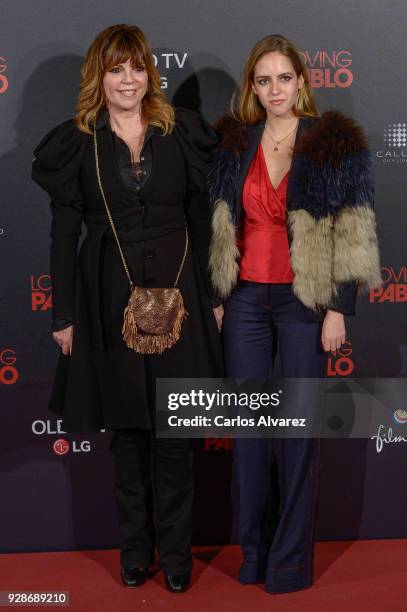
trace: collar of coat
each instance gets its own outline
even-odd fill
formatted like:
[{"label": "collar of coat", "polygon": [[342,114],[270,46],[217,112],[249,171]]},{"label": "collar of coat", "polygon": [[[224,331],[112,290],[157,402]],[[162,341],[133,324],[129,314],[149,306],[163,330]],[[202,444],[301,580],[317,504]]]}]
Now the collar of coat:
[{"label": "collar of coat", "polygon": [[[293,289],[305,306],[316,309],[327,308],[333,304],[338,284],[355,281],[361,286],[380,286],[379,264],[373,205],[374,190],[371,160],[363,130],[351,119],[334,110],[317,117],[300,118],[289,176],[287,192],[287,222],[291,261],[294,274]],[[236,243],[236,231],[243,207],[242,197],[244,183],[264,129],[265,120],[249,125],[242,124],[229,115],[222,118],[215,126],[221,141],[209,175],[210,198],[214,209],[210,266],[213,282],[221,297],[226,298],[237,281],[239,270],[239,253]]]},{"label": "collar of coat", "polygon": [[[337,111],[329,111],[318,117],[300,117],[293,156],[301,155],[321,165],[327,161],[331,161],[334,165],[338,165],[343,157],[367,148],[367,140],[361,127],[352,119]],[[250,125],[244,124],[229,114],[221,117],[213,127],[220,137],[219,149],[233,149],[241,153],[245,151],[251,145],[259,144],[266,120],[262,120]]]},{"label": "collar of coat", "polygon": [[[320,218],[329,213],[334,213],[345,203],[352,205],[356,203],[350,192],[351,201],[347,200],[347,196],[344,192],[345,186],[342,181],[345,177],[351,191],[365,202],[373,202],[373,184],[370,157],[364,132],[353,120],[336,111],[329,111],[318,117],[300,117],[295,143],[287,190],[287,211],[305,208],[314,218]],[[231,210],[233,221],[237,224],[242,208],[243,186],[252,161],[261,140],[265,124],[264,120],[248,125],[243,124],[230,115],[225,115],[214,126],[221,140],[209,177],[210,194],[212,203],[219,199],[226,199]],[[360,183],[360,165],[364,171],[365,185]],[[355,182],[359,182],[359,195],[357,192]]]}]

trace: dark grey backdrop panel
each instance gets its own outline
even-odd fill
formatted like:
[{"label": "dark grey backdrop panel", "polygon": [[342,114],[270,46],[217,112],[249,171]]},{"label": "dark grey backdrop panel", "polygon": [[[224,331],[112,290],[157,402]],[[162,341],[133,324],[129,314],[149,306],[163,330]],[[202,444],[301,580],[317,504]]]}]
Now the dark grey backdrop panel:
[{"label": "dark grey backdrop panel", "polygon": [[[46,0],[1,2],[0,41],[0,146],[1,198],[0,229],[1,261],[0,361],[1,427],[0,487],[1,493],[0,538],[2,551],[118,546],[118,536],[111,482],[112,472],[108,432],[90,436],[68,436],[61,431],[59,421],[47,412],[46,404],[58,352],[50,337],[48,238],[50,220],[47,197],[30,182],[30,165],[33,147],[48,129],[74,114],[79,71],[85,49],[98,31],[113,23],[138,23],[150,36],[169,98],[179,105],[199,108],[212,121],[227,108],[247,52],[257,39],[269,33],[283,33],[292,39],[304,54],[321,110],[334,107],[354,116],[367,130],[374,158],[377,194],[376,204],[385,288],[360,300],[357,319],[348,322],[349,344],[340,355],[331,356],[328,373],[332,376],[407,376],[407,272],[405,244],[406,212],[405,187],[407,168],[405,38],[406,8],[404,0],[354,2],[269,0],[236,1],[216,0],[154,0],[78,1]],[[407,506],[405,444],[391,444],[378,454],[373,441],[336,441],[323,442],[318,533],[320,539],[405,537]],[[232,504],[230,447],[226,441],[194,441],[196,478],[195,543],[223,543],[236,538]]]}]

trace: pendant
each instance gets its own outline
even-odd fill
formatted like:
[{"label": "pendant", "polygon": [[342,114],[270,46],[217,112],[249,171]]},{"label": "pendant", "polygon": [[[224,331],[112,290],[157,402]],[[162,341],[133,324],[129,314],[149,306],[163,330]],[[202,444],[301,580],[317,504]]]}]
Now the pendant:
[{"label": "pendant", "polygon": [[273,150],[274,152],[278,151],[278,147],[276,145]]}]

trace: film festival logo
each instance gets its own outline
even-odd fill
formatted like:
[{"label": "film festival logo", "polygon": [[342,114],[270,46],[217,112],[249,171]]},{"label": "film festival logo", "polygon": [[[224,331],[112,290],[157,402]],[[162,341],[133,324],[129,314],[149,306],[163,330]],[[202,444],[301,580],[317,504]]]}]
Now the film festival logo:
[{"label": "film festival logo", "polygon": [[19,377],[19,373],[15,365],[16,361],[15,351],[9,348],[5,348],[0,353],[0,384],[9,385],[13,385],[18,381]]},{"label": "film festival logo", "polygon": [[0,94],[4,94],[7,91],[9,86],[9,82],[7,77],[5,74],[7,67],[6,59],[0,56]]},{"label": "film festival logo", "polygon": [[[378,428],[377,434],[373,435],[371,439],[376,441],[376,452],[378,453],[382,452],[385,444],[406,443],[407,441],[407,432],[404,428],[401,434],[398,428],[394,433],[392,427],[388,427],[387,432],[384,431],[385,427],[382,423]],[[391,417],[397,428],[405,426],[407,423],[407,411],[402,409],[396,409]]]},{"label": "film festival logo", "polygon": [[[62,437],[60,437],[52,442],[52,449],[55,454],[59,456],[63,456],[69,453],[88,453],[92,450],[90,441],[86,440],[72,440],[70,441]],[[38,436],[47,435],[63,435],[67,432],[63,432],[61,425],[63,421],[59,418],[54,426],[49,418],[46,420],[35,420],[32,424],[32,433]]]},{"label": "film festival logo", "polygon": [[[183,69],[188,55],[187,53],[179,53],[175,52],[173,53],[162,53],[158,55],[154,54],[153,53],[153,57],[155,65],[160,73],[163,69],[167,70],[174,69]],[[161,89],[168,89],[168,78],[165,76],[161,76]]]},{"label": "film festival logo", "polygon": [[320,50],[313,53],[306,51],[300,53],[309,73],[310,83],[313,88],[348,88],[352,85],[354,77],[351,69],[352,61],[352,57],[351,52],[347,50],[335,51]]},{"label": "film festival logo", "polygon": [[383,140],[384,142],[384,148],[380,150],[376,151],[376,157],[381,160],[382,163],[386,164],[390,164],[394,163],[399,164],[405,164],[407,161],[407,123],[398,122],[400,123],[389,123],[384,130]]},{"label": "film festival logo", "polygon": [[327,369],[326,373],[328,377],[336,377],[334,376],[345,377],[350,376],[354,370],[354,362],[352,356],[353,351],[352,344],[349,340],[346,340],[344,344],[339,349],[332,351],[327,361]]},{"label": "film festival logo", "polygon": [[32,311],[48,311],[52,306],[52,293],[51,276],[48,274],[44,274],[37,276],[30,274],[31,304]]},{"label": "film festival logo", "polygon": [[407,302],[407,266],[405,265],[399,268],[395,268],[390,266],[381,268],[381,274],[383,282],[383,286],[378,289],[370,289],[369,296],[370,303],[382,303],[386,302],[395,303],[400,303]]}]

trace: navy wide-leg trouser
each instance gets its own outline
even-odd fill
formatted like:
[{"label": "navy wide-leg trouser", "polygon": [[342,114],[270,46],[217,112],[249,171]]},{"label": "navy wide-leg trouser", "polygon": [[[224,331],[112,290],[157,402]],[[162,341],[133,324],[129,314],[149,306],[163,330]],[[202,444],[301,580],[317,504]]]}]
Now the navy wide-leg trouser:
[{"label": "navy wide-leg trouser", "polygon": [[[277,441],[272,439],[236,439],[234,465],[240,493],[240,542],[244,559],[239,576],[240,583],[266,582],[266,591],[273,593],[296,590],[310,586],[313,581],[314,530],[318,484],[320,440],[291,438]],[[227,377],[243,378],[271,378],[276,341],[280,358],[282,377],[322,378],[325,371],[325,356],[321,343],[321,322],[308,322],[304,317],[304,311],[299,301],[293,294],[291,284],[268,284],[240,281],[226,304],[223,331]],[[276,448],[280,444],[281,464],[277,461]]]}]

